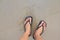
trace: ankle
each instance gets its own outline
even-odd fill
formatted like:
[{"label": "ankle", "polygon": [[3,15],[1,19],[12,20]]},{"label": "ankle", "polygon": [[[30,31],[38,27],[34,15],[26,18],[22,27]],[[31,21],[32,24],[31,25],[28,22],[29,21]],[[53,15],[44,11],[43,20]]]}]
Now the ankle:
[{"label": "ankle", "polygon": [[30,32],[25,32],[25,34],[30,35]]},{"label": "ankle", "polygon": [[34,38],[38,37],[39,36],[41,35],[36,33],[34,34]]}]

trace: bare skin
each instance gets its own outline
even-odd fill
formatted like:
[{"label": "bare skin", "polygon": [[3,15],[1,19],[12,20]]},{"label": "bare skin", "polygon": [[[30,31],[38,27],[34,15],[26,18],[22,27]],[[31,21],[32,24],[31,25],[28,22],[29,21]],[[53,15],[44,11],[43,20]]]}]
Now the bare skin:
[{"label": "bare skin", "polygon": [[[20,39],[21,40],[28,40],[29,36],[29,35],[31,31],[30,27],[31,27],[29,23],[30,22],[27,23],[25,29],[26,27],[26,30]],[[34,36],[34,40],[43,40],[43,39],[40,34],[41,34],[42,30],[42,26],[36,30],[33,36]],[[42,25],[44,26],[44,31],[46,26],[46,25],[45,21]],[[31,23],[31,18],[29,18],[24,22],[25,24],[27,20],[30,20]]]},{"label": "bare skin", "polygon": [[[35,35],[33,35],[35,40],[43,40],[43,39],[40,34],[41,34],[41,33],[43,29],[42,29],[44,26],[44,31],[47,25],[45,21],[42,21],[45,23],[42,23],[41,27],[36,30],[34,34]],[[40,26],[40,25],[39,24],[39,26]]]},{"label": "bare skin", "polygon": [[[30,26],[29,21],[26,25],[26,30],[23,35],[20,39],[21,40],[28,40],[30,32]],[[31,20],[31,18],[30,18],[28,18],[24,23],[25,25],[26,21]]]}]

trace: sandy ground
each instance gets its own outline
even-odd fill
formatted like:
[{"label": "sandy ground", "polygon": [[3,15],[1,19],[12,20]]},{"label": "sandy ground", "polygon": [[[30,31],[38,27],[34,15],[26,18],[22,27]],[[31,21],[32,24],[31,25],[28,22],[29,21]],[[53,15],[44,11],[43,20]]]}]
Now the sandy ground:
[{"label": "sandy ground", "polygon": [[[19,40],[20,36],[23,34],[24,30],[23,26],[24,28],[23,24],[24,18],[29,15],[33,16],[34,19],[33,28],[36,27],[36,26],[39,22],[41,20],[45,20],[47,23],[47,27],[45,31],[42,36],[44,39],[45,40],[60,40],[60,0],[0,0],[0,40]],[[29,40],[33,40],[32,35],[29,39]]]}]

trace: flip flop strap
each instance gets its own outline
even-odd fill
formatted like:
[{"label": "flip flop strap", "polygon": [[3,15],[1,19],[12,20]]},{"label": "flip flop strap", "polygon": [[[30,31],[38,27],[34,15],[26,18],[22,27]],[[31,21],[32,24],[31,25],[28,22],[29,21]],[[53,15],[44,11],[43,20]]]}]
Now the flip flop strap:
[{"label": "flip flop strap", "polygon": [[26,30],[26,28],[25,27],[28,22],[29,22],[30,26],[31,24],[29,19],[27,22],[26,20],[26,23],[24,25],[24,30]]}]

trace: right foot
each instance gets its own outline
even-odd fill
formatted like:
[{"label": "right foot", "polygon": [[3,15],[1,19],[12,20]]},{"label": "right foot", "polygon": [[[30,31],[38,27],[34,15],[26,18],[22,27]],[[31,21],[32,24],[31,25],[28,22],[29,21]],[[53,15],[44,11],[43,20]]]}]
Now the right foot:
[{"label": "right foot", "polygon": [[33,35],[33,38],[42,34],[45,29],[47,25],[45,21],[44,20],[40,21],[40,23],[38,25],[38,26]]}]

